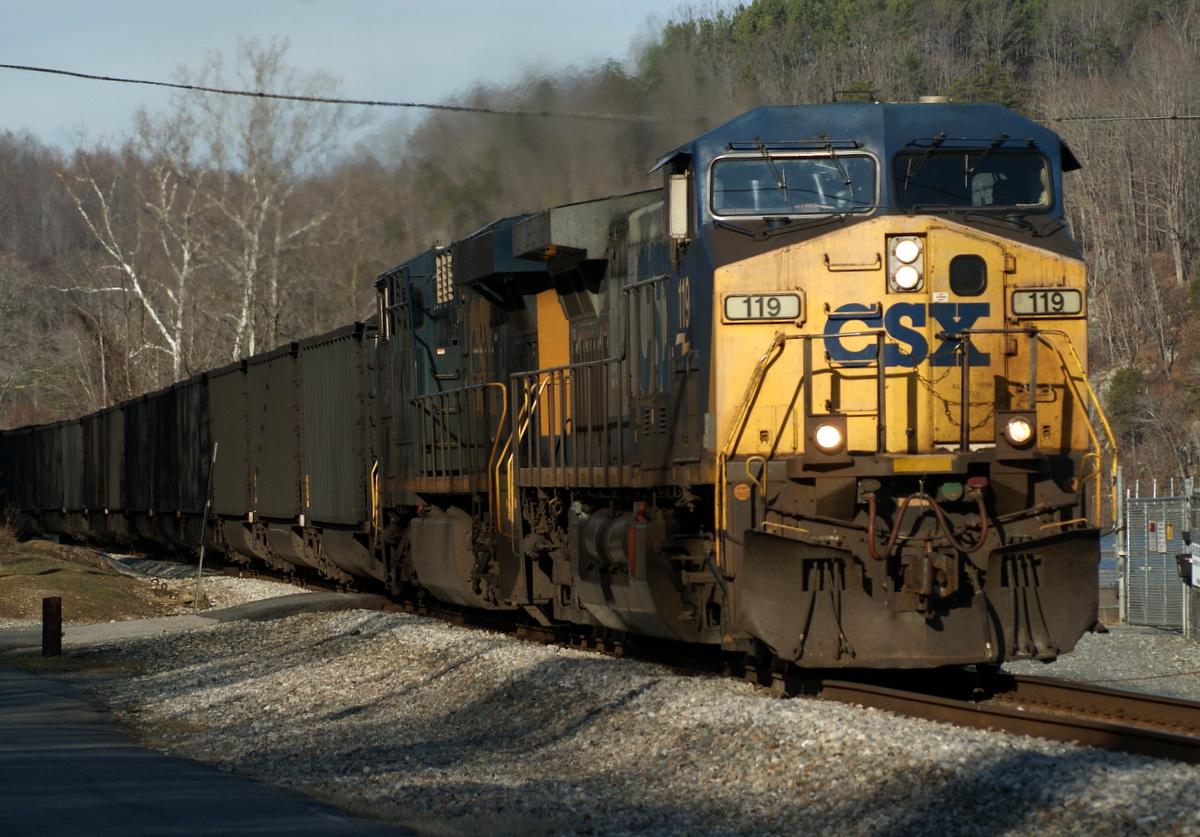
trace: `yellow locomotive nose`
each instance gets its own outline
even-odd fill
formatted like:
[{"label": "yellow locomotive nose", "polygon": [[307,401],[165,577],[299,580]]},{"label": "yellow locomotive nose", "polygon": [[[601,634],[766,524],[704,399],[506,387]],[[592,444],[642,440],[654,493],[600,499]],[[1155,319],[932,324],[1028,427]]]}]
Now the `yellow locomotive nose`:
[{"label": "yellow locomotive nose", "polygon": [[[1083,368],[1086,336],[1083,265],[1078,259],[1008,238],[986,236],[950,217],[879,216],[724,266],[714,273],[718,297],[727,301],[795,296],[804,301],[800,317],[750,319],[726,316],[714,326],[713,386],[721,484],[749,478],[750,492],[718,494],[721,512],[746,539],[721,560],[744,580],[742,614],[754,633],[786,656],[849,666],[861,654],[877,657],[886,643],[871,632],[884,625],[917,643],[927,621],[960,624],[990,610],[1034,611],[1051,550],[1061,583],[1084,586],[1094,557],[1094,530],[1074,536],[1067,532],[1097,518],[1078,489],[1096,474],[1099,444],[1085,417],[1092,408]],[[983,637],[943,643],[941,662],[972,657],[1053,656],[1072,643],[1094,618],[1085,596],[1044,617],[1047,628],[1016,637]],[[774,606],[779,589],[836,590],[826,612],[818,596],[800,610],[804,620],[841,619],[843,629],[794,641],[799,624]],[[1061,508],[1050,525],[1032,509],[1034,497],[1052,498]],[[845,625],[857,618],[867,646],[855,645]],[[1028,548],[1012,553],[1005,539],[1014,537]],[[908,653],[892,642],[892,654]]]},{"label": "yellow locomotive nose", "polygon": [[[806,432],[806,414],[845,416],[847,451],[901,456],[928,455],[996,445],[997,432],[1013,448],[1032,447],[1060,453],[1087,449],[1093,436],[1079,412],[1089,409],[1083,371],[1087,329],[1082,300],[1085,279],[1082,262],[1008,240],[983,238],[953,221],[931,217],[880,217],[828,234],[818,241],[778,249],[717,269],[714,281],[726,315],[714,327],[714,411],[718,439],[767,438],[773,456],[805,454],[807,439],[823,454],[835,450]],[[787,316],[749,318],[730,315],[734,306],[784,298],[804,301],[789,308]],[[996,411],[1026,410],[1028,425],[998,426]],[[1041,296],[1068,299],[1060,313],[1040,305]],[[801,363],[807,342],[814,359],[811,370]]]}]

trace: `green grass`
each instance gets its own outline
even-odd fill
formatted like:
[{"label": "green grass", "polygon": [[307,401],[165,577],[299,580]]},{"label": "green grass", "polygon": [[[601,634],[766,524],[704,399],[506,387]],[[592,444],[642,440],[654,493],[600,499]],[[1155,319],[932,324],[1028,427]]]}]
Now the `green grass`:
[{"label": "green grass", "polygon": [[37,556],[24,556],[14,559],[0,560],[0,578],[11,576],[39,576],[63,571],[62,562]]}]

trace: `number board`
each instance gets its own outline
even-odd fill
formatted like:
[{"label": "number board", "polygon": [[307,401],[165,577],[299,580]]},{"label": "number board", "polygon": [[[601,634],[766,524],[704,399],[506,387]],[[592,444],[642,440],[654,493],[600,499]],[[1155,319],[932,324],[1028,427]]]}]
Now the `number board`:
[{"label": "number board", "polygon": [[756,322],[780,320],[798,320],[801,315],[801,300],[799,294],[738,294],[726,296],[724,304],[724,315],[727,320],[745,322]]},{"label": "number board", "polygon": [[1031,289],[1014,291],[1012,295],[1012,314],[1019,316],[1040,316],[1077,315],[1083,312],[1083,293],[1078,289],[1048,288],[1046,289]]}]

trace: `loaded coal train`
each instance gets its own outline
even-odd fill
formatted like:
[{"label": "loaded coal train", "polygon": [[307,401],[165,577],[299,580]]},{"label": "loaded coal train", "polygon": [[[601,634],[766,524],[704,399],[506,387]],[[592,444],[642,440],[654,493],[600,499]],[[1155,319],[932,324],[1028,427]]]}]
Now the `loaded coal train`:
[{"label": "loaded coal train", "polygon": [[669,152],[651,171],[658,188],[506,218],[450,244],[423,252],[377,278],[378,312],[367,322],[281,347],[73,421],[6,431],[0,437],[0,486],[4,501],[32,530],[88,539],[216,548],[228,558],[348,582],[371,579],[398,593],[421,591],[453,607],[516,611],[532,621],[706,644],[802,667],[919,668],[1057,657],[1097,623],[1098,544],[1106,479],[1105,424],[1086,377],[1086,273],[1064,216],[1063,174],[1079,165],[1057,134],[996,105],[917,103],[770,107],[753,110]]}]

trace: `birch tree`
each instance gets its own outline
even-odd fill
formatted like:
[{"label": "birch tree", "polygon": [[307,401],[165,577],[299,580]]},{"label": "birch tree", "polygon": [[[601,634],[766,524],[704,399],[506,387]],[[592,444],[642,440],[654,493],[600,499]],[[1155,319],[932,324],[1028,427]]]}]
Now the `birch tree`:
[{"label": "birch tree", "polygon": [[318,293],[322,284],[303,254],[330,242],[320,236],[335,202],[307,203],[299,198],[301,185],[324,170],[346,129],[356,125],[340,107],[311,100],[332,95],[334,82],[320,74],[304,75],[285,64],[286,43],[242,42],[231,67],[220,54],[212,54],[199,74],[181,76],[191,86],[307,97],[303,102],[253,95],[225,95],[197,90],[181,91],[168,114],[138,116],[135,135],[116,160],[82,154],[64,181],[95,247],[94,282],[69,288],[76,296],[97,297],[126,319],[127,355],[134,391],[140,391],[270,347],[303,332],[308,325],[293,303],[299,288]]},{"label": "birch tree", "polygon": [[[341,106],[255,97],[220,97],[201,94],[182,104],[196,119],[198,133],[209,152],[212,184],[204,196],[220,234],[209,237],[207,255],[235,290],[236,306],[228,315],[232,326],[231,357],[239,357],[269,348],[290,334],[296,324],[286,297],[304,284],[304,260],[296,256],[327,242],[319,236],[333,212],[329,204],[307,205],[298,200],[300,185],[327,165],[347,130],[360,125]],[[197,82],[205,86],[269,92],[302,92],[309,97],[331,96],[335,82],[323,74],[305,75],[285,64],[286,42],[242,42],[233,68],[227,68],[222,56],[214,55]]]},{"label": "birch tree", "polygon": [[142,125],[138,136],[117,159],[81,154],[64,181],[84,224],[99,250],[93,273],[97,281],[66,288],[75,296],[103,296],[97,306],[80,305],[84,312],[111,305],[146,327],[137,329],[127,322],[127,356],[131,366],[144,368],[146,374],[136,376],[140,385],[151,387],[180,379],[188,369],[195,284],[202,262],[197,252],[202,246],[195,235],[197,208],[204,183],[203,174],[189,167],[190,141],[187,123],[155,128],[147,122]]}]

